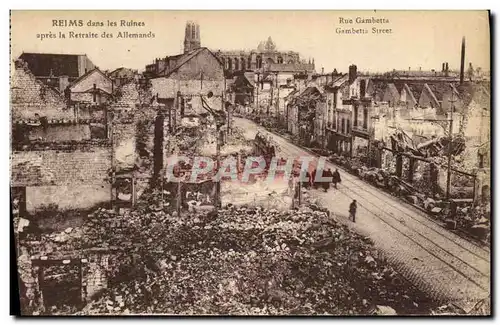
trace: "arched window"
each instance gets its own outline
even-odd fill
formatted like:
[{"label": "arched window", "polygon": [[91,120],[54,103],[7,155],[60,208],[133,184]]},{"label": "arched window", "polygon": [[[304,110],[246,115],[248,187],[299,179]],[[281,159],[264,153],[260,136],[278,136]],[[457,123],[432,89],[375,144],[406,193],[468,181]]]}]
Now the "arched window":
[{"label": "arched window", "polygon": [[231,58],[228,58],[227,63],[228,68],[227,66],[228,71],[229,70],[232,70],[232,62]]},{"label": "arched window", "polygon": [[277,59],[277,63],[279,64],[283,64],[283,59],[280,55]]},{"label": "arched window", "polygon": [[234,70],[239,70],[239,61],[236,57],[234,60]]},{"label": "arched window", "polygon": [[246,69],[246,60],[243,58],[241,58],[241,70],[245,71]]},{"label": "arched window", "polygon": [[294,60],[292,59],[291,58],[288,62],[288,64],[294,64]]}]

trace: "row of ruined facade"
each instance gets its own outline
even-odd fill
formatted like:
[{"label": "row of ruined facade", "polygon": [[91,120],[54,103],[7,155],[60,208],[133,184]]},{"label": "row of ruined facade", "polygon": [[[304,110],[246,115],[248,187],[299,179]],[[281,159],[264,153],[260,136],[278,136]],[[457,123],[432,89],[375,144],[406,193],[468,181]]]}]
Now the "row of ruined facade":
[{"label": "row of ruined facade", "polygon": [[[12,137],[12,187],[25,195],[28,210],[35,210],[37,206],[55,201],[61,206],[82,207],[115,199],[109,174],[136,167],[149,159],[153,175],[162,169],[166,155],[181,149],[170,138],[181,128],[197,128],[208,114],[200,95],[214,94],[204,102],[217,111],[224,111],[228,100],[247,113],[275,116],[284,129],[306,142],[334,153],[355,156],[377,147],[390,149],[395,134],[407,140],[402,145],[411,148],[426,146],[439,153],[436,139],[447,135],[451,108],[453,107],[453,135],[465,139],[465,150],[453,160],[460,163],[460,171],[485,176],[476,184],[489,184],[489,148],[490,94],[489,83],[459,79],[455,76],[361,75],[354,64],[350,66],[347,73],[315,73],[314,69],[304,71],[284,69],[257,69],[232,75],[220,54],[203,47],[195,46],[182,54],[170,57],[155,74],[120,68],[110,72],[101,71],[84,55],[25,53],[12,65],[11,87]],[[269,41],[260,45],[263,54],[280,55]],[[384,155],[379,155],[375,167],[384,164]]]},{"label": "row of ruined facade", "polygon": [[[268,87],[266,103],[257,103],[253,111],[264,116],[274,116],[280,126],[308,146],[323,149],[336,154],[354,158],[364,156],[376,149],[383,153],[394,151],[394,140],[398,143],[401,153],[425,162],[447,158],[447,142],[442,140],[448,138],[451,124],[453,144],[462,143],[461,150],[453,154],[453,169],[475,179],[475,195],[489,191],[490,163],[490,82],[465,80],[455,77],[373,76],[359,74],[355,65],[350,65],[347,73],[311,74],[302,80],[296,78],[280,84],[279,77],[275,77],[276,82]],[[375,154],[367,167],[381,167],[386,163],[384,157],[391,155]],[[264,97],[262,87],[257,87],[260,91],[260,98]],[[252,89],[254,97],[258,90]],[[446,166],[446,159],[440,162]],[[441,172],[446,175],[446,167]]]}]

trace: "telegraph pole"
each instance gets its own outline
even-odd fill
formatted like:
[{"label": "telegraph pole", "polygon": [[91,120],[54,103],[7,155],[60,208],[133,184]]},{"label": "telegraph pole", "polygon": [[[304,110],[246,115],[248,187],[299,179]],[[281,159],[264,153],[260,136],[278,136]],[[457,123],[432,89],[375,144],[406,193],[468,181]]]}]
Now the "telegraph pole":
[{"label": "telegraph pole", "polygon": [[273,106],[274,85],[274,80],[272,80],[272,84],[273,83],[270,90],[271,90],[271,95],[268,108],[267,111],[268,109],[268,114],[270,113],[272,105],[273,107],[274,105]]},{"label": "telegraph pole", "polygon": [[449,135],[448,154],[448,158],[447,179],[447,184],[446,197],[448,201],[450,199],[451,181],[451,172],[452,150],[452,143],[453,121],[453,112],[455,108],[454,104],[456,100],[454,97],[454,90],[452,86],[450,85],[452,89],[451,105],[449,121]]},{"label": "telegraph pole", "polygon": [[277,92],[277,104],[276,102],[277,110],[277,114],[278,126],[280,126],[281,125],[280,120],[280,109],[279,104],[280,96],[279,98],[280,86],[278,80],[278,73],[276,73]]},{"label": "telegraph pole", "polygon": [[259,113],[260,116],[259,98],[259,94],[260,80],[260,74],[261,73],[257,72],[257,85],[256,102],[256,108]]},{"label": "telegraph pole", "polygon": [[[220,166],[220,146],[221,148],[220,142],[221,134],[220,130],[221,126],[217,120],[216,123],[216,132],[217,136],[216,143],[216,169],[217,173],[218,173]],[[217,210],[221,207],[221,203],[220,194],[221,188],[220,184],[221,180],[219,179],[220,180],[216,180],[216,199],[215,206]]]}]

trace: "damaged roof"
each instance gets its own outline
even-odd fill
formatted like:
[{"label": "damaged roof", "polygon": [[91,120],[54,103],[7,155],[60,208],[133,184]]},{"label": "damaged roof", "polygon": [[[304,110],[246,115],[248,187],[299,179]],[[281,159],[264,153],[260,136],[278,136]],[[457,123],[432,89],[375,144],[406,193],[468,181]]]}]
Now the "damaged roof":
[{"label": "damaged roof", "polygon": [[175,60],[175,66],[169,70],[167,70],[171,67],[167,66],[166,66],[164,70],[159,73],[162,74],[166,72],[168,72],[163,76],[167,77],[169,76],[180,68],[185,64],[202,52],[204,51],[208,51],[217,61],[221,66],[223,65],[220,59],[212,52],[207,48],[205,47],[200,47],[189,52],[169,57],[169,60]]},{"label": "damaged roof", "polygon": [[[428,86],[438,101],[443,101],[444,95],[452,89],[452,84],[448,82],[436,82],[434,83],[427,83]],[[453,89],[457,95],[458,94],[454,88]]]},{"label": "damaged roof", "polygon": [[463,84],[455,86],[457,92],[459,97],[462,101],[464,107],[468,107],[473,100],[479,104],[482,107],[489,110],[491,105],[491,100],[490,93],[485,86],[478,83],[467,82]]},{"label": "damaged roof", "polygon": [[[77,84],[81,82],[85,79],[91,75],[95,73],[99,73],[100,74],[105,78],[111,82],[111,79],[104,73],[98,68],[97,67],[89,71],[77,79],[73,81],[70,85],[70,88],[72,88],[76,86]],[[112,93],[106,90],[101,87],[96,87],[98,88],[105,92],[109,94],[111,94]],[[90,88],[85,91],[89,91],[93,89],[92,88]]]},{"label": "damaged roof", "polygon": [[419,99],[421,94],[424,87],[424,83],[420,82],[407,82],[408,89],[409,89],[417,102],[418,102]]},{"label": "damaged roof", "polygon": [[367,85],[367,89],[368,90],[370,85],[372,90],[371,90],[369,94],[367,91],[367,95],[371,96],[376,101],[382,101],[384,97],[385,91],[388,85],[388,82],[384,80],[378,80],[370,79],[370,80]]}]

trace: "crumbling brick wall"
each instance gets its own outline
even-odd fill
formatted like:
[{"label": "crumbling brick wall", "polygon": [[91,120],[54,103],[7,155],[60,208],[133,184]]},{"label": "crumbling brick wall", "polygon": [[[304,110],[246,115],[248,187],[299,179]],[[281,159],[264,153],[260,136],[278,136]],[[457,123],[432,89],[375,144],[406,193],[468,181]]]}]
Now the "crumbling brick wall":
[{"label": "crumbling brick wall", "polygon": [[[117,100],[110,108],[113,113],[113,144],[115,152],[115,165],[118,170],[133,167],[140,155],[138,142],[144,141],[148,150],[152,151],[153,147],[154,127],[154,121],[158,107],[154,101],[150,91],[147,85],[142,85],[135,80],[122,86],[119,90],[120,94]],[[138,129],[148,133],[146,134],[138,134]],[[137,124],[143,124],[139,128]]]},{"label": "crumbling brick wall", "polygon": [[153,95],[158,94],[159,98],[175,98],[178,92],[184,95],[198,95],[201,93],[207,93],[211,90],[215,96],[221,96],[224,89],[224,84],[223,80],[180,80],[172,78],[161,77],[159,78],[151,79],[152,89],[151,91]]},{"label": "crumbling brick wall", "polygon": [[100,203],[109,202],[111,198],[111,185],[108,179],[111,168],[111,160],[112,154],[110,145],[106,143],[78,143],[80,144],[62,145],[50,144],[49,149],[43,148],[27,148],[21,151],[13,151],[11,157],[12,174],[11,181],[11,187],[26,187],[27,210],[30,212],[34,211],[43,204],[53,203],[58,205],[60,209],[88,208]]},{"label": "crumbling brick wall", "polygon": [[74,119],[75,115],[73,110],[68,108],[63,96],[55,90],[45,85],[36,79],[34,75],[30,72],[26,64],[19,60],[14,63],[14,68],[11,77],[11,107],[13,120],[30,119],[36,119],[35,114],[42,116],[49,116],[54,119]]},{"label": "crumbling brick wall", "polygon": [[107,272],[109,269],[109,254],[90,254],[84,261],[82,273],[83,275],[82,280],[82,284],[84,292],[84,299],[88,301],[96,294],[102,290],[107,288],[108,282]]},{"label": "crumbling brick wall", "polygon": [[30,141],[36,140],[40,140],[49,142],[66,141],[74,141],[91,140],[91,130],[89,124],[71,124],[69,125],[50,125],[49,127],[45,128],[41,126],[31,129],[28,136]]},{"label": "crumbling brick wall", "polygon": [[[19,270],[21,279],[28,289],[27,297],[35,310],[44,305],[44,297],[40,284],[45,280],[39,276],[44,273],[39,271],[51,265],[63,265],[69,262],[68,265],[76,265],[81,268],[81,301],[85,303],[91,300],[93,296],[108,287],[108,276],[110,268],[109,260],[112,255],[109,251],[93,248],[77,256],[67,257],[64,259],[59,256],[50,256],[36,254],[30,257],[26,253],[19,261],[24,267]],[[63,295],[66,293],[62,292],[59,294]]]},{"label": "crumbling brick wall", "polygon": [[136,161],[137,156],[135,150],[136,146],[135,129],[134,124],[132,120],[128,122],[121,122],[113,123],[112,130],[114,153],[114,167],[118,170],[132,168]]},{"label": "crumbling brick wall", "polygon": [[71,100],[74,102],[92,104],[99,104],[106,103],[111,97],[112,96],[104,93],[96,93],[94,98],[94,94],[91,92],[73,92],[75,93],[71,93]]}]

